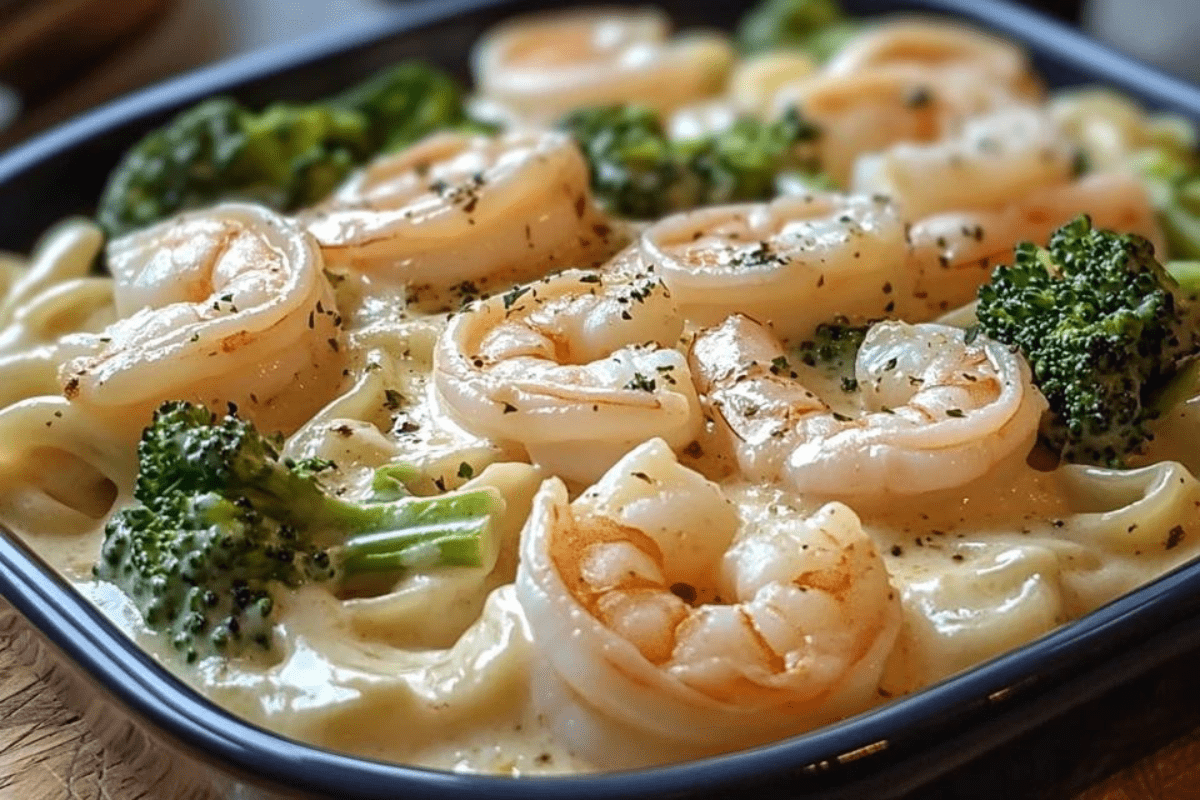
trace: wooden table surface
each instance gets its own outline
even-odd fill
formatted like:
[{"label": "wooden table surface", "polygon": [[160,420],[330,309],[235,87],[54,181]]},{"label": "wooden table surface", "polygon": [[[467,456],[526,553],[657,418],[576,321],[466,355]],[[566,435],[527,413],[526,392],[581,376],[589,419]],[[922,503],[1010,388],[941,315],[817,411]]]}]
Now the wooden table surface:
[{"label": "wooden table surface", "polygon": [[[65,798],[88,800],[162,800],[137,772],[125,764],[98,740],[78,713],[67,707],[59,698],[48,676],[16,657],[18,649],[0,625],[0,798],[20,798],[24,800],[55,800]],[[1077,795],[1073,800],[1195,800],[1200,797],[1200,727]]]}]

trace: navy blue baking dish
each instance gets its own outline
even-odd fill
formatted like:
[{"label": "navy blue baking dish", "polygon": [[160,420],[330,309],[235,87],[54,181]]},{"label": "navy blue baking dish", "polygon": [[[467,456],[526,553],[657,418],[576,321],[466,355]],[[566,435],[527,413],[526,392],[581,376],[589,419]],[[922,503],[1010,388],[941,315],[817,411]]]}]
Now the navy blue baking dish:
[{"label": "navy blue baking dish", "polygon": [[[676,798],[738,795],[759,798],[1063,798],[1148,750],[1200,723],[1200,688],[1192,666],[1200,652],[1200,563],[1192,563],[1012,653],[842,723],[754,750],[664,768],[593,776],[520,779],[452,774],[359,759],[290,741],[239,720],[196,694],[139,649],[14,537],[0,535],[0,643],[48,675],[109,746],[144,773],[162,797],[504,798]],[[402,57],[424,58],[465,76],[466,53],[477,35],[507,14],[553,5],[545,0],[433,0],[399,5],[386,21],[223,63],[123,98],[0,156],[0,249],[25,250],[56,219],[92,208],[108,172],[128,145],[181,108],[214,93],[231,94],[248,103],[307,99],[332,92]],[[1200,121],[1200,90],[1112,52],[1044,16],[1006,3],[971,0],[849,0],[849,9],[867,16],[902,9],[956,15],[1026,44],[1050,86],[1101,82],[1147,103]],[[719,0],[656,0],[681,25],[731,26],[744,9]]]}]

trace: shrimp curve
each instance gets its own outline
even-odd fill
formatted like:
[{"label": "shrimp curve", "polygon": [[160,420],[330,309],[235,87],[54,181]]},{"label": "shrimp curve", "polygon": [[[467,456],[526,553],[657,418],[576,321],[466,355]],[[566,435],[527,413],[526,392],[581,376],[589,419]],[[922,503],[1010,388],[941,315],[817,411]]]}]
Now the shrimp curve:
[{"label": "shrimp curve", "polygon": [[572,745],[604,767],[636,766],[646,757],[645,741],[680,758],[734,749],[797,732],[860,711],[876,700],[876,687],[899,627],[899,602],[879,553],[850,508],[830,502],[809,518],[797,514],[744,526],[718,486],[678,463],[666,443],[655,438],[634,449],[572,504],[563,484],[553,477],[542,485],[522,535],[516,590],[531,628],[535,648],[548,663],[547,690],[537,694]]},{"label": "shrimp curve", "polygon": [[351,177],[328,201],[304,213],[300,219],[319,244],[326,262],[416,286],[447,287],[469,281],[481,290],[490,284],[531,279],[569,263],[586,264],[603,260],[616,249],[617,235],[590,199],[588,167],[569,137],[560,132],[509,133],[493,137],[448,133],[435,134],[398,153],[379,159]]},{"label": "shrimp curve", "polygon": [[1032,385],[1029,367],[1020,355],[980,334],[970,342],[964,331],[950,326],[889,321],[873,324],[859,350],[854,370],[865,412],[857,418],[833,412],[825,402],[775,365],[787,363],[787,354],[770,331],[746,316],[734,315],[719,326],[698,333],[688,357],[698,388],[716,420],[725,428],[742,473],[752,480],[783,480],[797,491],[827,497],[864,497],[922,493],[966,484],[1013,455],[1025,456],[1034,442],[1045,401]]},{"label": "shrimp curve", "polygon": [[464,429],[503,442],[521,443],[534,461],[571,480],[591,482],[634,445],[659,435],[680,449],[693,441],[701,426],[699,406],[684,356],[675,348],[684,324],[665,284],[651,275],[602,276],[594,272],[570,270],[475,304],[453,317],[435,346],[433,376],[437,404]]},{"label": "shrimp curve", "polygon": [[884,194],[893,199],[908,222],[943,211],[996,208],[1012,202],[1034,190],[1070,181],[1074,169],[1076,150],[1051,117],[1042,111],[1025,107],[1007,108],[968,120],[953,137],[930,144],[901,143],[883,152],[864,155],[856,161],[851,186],[855,192]]},{"label": "shrimp curve", "polygon": [[472,71],[483,98],[499,107],[494,110],[510,122],[551,123],[573,109],[634,102],[664,113],[719,93],[736,58],[727,37],[714,32],[696,32],[669,39],[669,19],[654,8],[620,11],[610,8],[602,11],[580,10],[526,16],[501,25],[483,37],[472,53]]},{"label": "shrimp curve", "polygon": [[769,322],[785,339],[810,335],[818,324],[838,314],[863,320],[901,313],[896,304],[903,297],[908,273],[904,224],[885,198],[828,194],[786,196],[765,204],[747,204],[713,207],[671,216],[649,227],[639,243],[643,262],[666,282],[686,318],[701,325],[715,325],[732,313],[744,313]]},{"label": "shrimp curve", "polygon": [[1012,262],[1014,247],[1024,240],[1045,246],[1054,230],[1086,212],[1097,228],[1137,234],[1148,239],[1159,253],[1165,253],[1165,240],[1146,186],[1139,178],[1127,173],[1091,174],[1075,182],[1032,191],[999,210],[947,211],[915,221],[909,231],[911,268],[914,302],[907,318],[929,318],[974,301],[979,286],[988,281],[996,264]]},{"label": "shrimp curve", "polygon": [[104,411],[118,423],[142,428],[155,406],[168,399],[187,399],[224,411],[228,403],[235,403],[246,417],[269,430],[292,430],[324,404],[339,381],[342,357],[340,319],[316,244],[295,224],[260,206],[226,203],[204,211],[188,213],[114,241],[108,250],[116,305],[121,318],[98,333],[71,334],[61,340],[60,386],[67,399]]}]

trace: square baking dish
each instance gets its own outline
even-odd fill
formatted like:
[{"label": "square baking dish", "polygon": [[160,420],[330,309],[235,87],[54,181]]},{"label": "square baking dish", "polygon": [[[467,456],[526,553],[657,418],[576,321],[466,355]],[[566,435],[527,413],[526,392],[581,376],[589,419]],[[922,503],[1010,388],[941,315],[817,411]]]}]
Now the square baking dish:
[{"label": "square baking dish", "polygon": [[[41,669],[109,746],[149,777],[159,797],[519,798],[672,798],[744,795],[759,798],[1064,797],[1150,749],[1200,723],[1200,686],[1191,667],[1200,651],[1200,563],[1194,562],[1009,654],[841,723],[754,750],[645,771],[576,777],[514,778],[453,774],[364,760],[289,741],[237,719],[191,690],[140,649],[14,537],[0,534],[0,639],[18,659]],[[26,251],[46,227],[65,215],[91,211],[109,171],[127,147],[180,109],[212,94],[229,94],[251,105],[324,96],[402,58],[422,58],[466,77],[466,54],[479,33],[510,14],[562,4],[513,0],[456,0],[399,5],[385,23],[344,31],[216,65],[117,100],[0,156],[0,249]],[[1148,105],[1200,120],[1200,90],[1105,49],[1064,25],[1009,3],[970,0],[849,0],[848,10],[866,16],[894,11],[921,11],[957,16],[1024,44],[1050,87],[1097,82],[1118,89]],[[744,9],[720,0],[657,0],[677,24],[731,27]]]}]

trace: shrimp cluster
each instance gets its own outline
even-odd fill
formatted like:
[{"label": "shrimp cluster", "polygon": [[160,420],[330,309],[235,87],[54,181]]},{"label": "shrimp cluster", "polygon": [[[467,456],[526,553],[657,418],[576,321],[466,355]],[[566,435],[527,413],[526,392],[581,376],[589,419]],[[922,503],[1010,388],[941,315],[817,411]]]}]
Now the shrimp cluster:
[{"label": "shrimp cluster", "polygon": [[880,556],[849,507],[832,502],[809,517],[794,516],[746,527],[718,486],[679,464],[664,441],[651,439],[626,455],[593,487],[569,504],[565,486],[555,478],[542,485],[523,535],[516,591],[531,625],[534,643],[552,673],[539,696],[572,745],[605,767],[632,767],[663,746],[678,757],[718,752],[783,736],[857,711],[870,703],[899,626],[899,604]]}]

